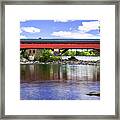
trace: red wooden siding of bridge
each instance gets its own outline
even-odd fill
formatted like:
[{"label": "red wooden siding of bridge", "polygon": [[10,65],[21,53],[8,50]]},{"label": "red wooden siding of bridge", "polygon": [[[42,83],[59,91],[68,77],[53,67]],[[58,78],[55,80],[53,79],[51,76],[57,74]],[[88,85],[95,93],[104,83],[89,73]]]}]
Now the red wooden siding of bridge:
[{"label": "red wooden siding of bridge", "polygon": [[44,48],[55,48],[53,49],[57,48],[55,49],[64,48],[79,48],[83,49],[81,48],[86,49],[84,48],[88,49],[86,48],[90,49],[88,48],[96,49],[100,49],[100,44],[98,43],[72,43],[74,44],[70,43],[65,44],[61,43],[57,44],[58,43],[52,44],[54,43],[43,43],[35,44],[37,43],[32,44],[28,44],[24,43],[23,45],[21,42],[20,47],[21,49],[25,49],[24,48],[29,49],[33,49],[37,48],[35,49]]}]

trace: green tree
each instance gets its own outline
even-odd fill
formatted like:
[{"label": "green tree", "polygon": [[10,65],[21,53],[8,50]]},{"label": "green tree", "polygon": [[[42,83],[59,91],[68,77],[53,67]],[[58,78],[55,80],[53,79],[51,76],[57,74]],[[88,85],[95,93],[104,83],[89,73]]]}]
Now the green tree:
[{"label": "green tree", "polygon": [[35,55],[35,60],[40,61],[42,54],[43,49],[38,49],[36,54]]},{"label": "green tree", "polygon": [[20,55],[21,60],[23,58],[29,59],[28,58],[29,56],[27,52],[26,53],[26,49],[23,49],[19,52],[21,52]]},{"label": "green tree", "polygon": [[73,57],[74,56],[76,55],[76,51],[69,51],[69,56]]},{"label": "green tree", "polygon": [[51,55],[49,50],[48,49],[44,49],[43,54],[42,52],[43,62],[47,62],[50,58],[50,54]]}]

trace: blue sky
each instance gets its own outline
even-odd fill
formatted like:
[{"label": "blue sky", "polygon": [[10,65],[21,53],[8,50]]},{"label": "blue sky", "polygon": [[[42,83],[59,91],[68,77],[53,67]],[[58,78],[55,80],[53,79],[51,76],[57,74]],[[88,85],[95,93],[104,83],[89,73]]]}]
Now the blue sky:
[{"label": "blue sky", "polygon": [[45,38],[49,39],[56,38],[61,39],[59,38],[68,39],[70,38],[75,39],[99,39],[100,37],[100,22],[97,20],[26,20],[28,21],[24,21],[20,22],[20,38],[29,38],[36,39],[40,38],[45,39]]}]

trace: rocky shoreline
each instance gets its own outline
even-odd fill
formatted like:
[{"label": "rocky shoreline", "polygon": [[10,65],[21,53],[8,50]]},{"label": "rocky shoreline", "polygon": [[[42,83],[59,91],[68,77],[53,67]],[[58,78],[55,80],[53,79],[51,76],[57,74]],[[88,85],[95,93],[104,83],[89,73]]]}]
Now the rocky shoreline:
[{"label": "rocky shoreline", "polygon": [[46,62],[32,61],[21,61],[20,64],[65,64],[74,65],[72,64],[77,65],[100,65],[100,60],[94,61],[89,61],[79,60],[75,61],[69,60],[63,60],[61,61],[55,61],[49,62],[51,61]]},{"label": "rocky shoreline", "polygon": [[25,58],[20,60],[20,64],[65,64],[74,65],[72,64],[77,65],[100,65],[100,60],[95,60],[89,61],[83,60],[79,60],[75,57],[73,56],[67,59],[63,59],[55,61],[54,60],[50,61],[52,60],[48,60],[44,62],[36,61],[35,60],[31,61],[26,59]]}]

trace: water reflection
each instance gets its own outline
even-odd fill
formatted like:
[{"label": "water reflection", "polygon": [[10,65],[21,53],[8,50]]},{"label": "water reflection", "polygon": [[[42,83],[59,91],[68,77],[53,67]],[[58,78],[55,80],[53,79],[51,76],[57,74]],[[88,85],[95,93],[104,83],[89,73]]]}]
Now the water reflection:
[{"label": "water reflection", "polygon": [[87,65],[72,65],[48,64],[40,64],[38,65],[21,65],[21,99],[44,100],[70,100],[95,99],[100,99],[100,97],[96,96],[89,96],[85,94],[88,93],[92,91],[100,91],[100,82],[99,84],[100,76],[100,68],[99,66]]}]

